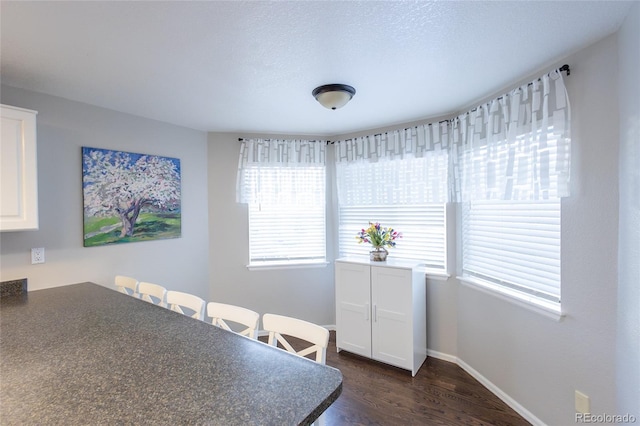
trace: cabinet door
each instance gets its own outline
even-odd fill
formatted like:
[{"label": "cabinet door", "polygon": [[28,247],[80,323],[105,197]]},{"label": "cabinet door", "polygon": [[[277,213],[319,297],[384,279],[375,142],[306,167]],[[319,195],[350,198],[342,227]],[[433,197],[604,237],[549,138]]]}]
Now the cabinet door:
[{"label": "cabinet door", "polygon": [[371,271],[372,305],[372,358],[393,365],[412,370],[413,345],[412,340],[412,269],[372,266]]},{"label": "cabinet door", "polygon": [[335,266],[336,270],[336,344],[338,351],[342,349],[367,357],[371,357],[371,329],[370,280],[370,266],[343,262],[336,262]]},{"label": "cabinet door", "polygon": [[2,105],[1,110],[0,171],[0,231],[38,229],[37,186],[36,139],[36,131],[35,112]]}]

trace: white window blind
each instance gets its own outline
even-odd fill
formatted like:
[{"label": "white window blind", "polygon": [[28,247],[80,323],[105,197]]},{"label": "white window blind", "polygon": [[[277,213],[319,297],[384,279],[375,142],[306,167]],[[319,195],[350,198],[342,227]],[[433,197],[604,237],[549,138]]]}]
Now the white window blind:
[{"label": "white window blind", "polygon": [[249,204],[249,213],[250,264],[271,263],[305,263],[324,262],[326,257],[325,216],[325,205],[257,204]]},{"label": "white window blind", "polygon": [[463,259],[463,276],[501,286],[544,300],[560,303],[560,199],[550,201],[475,201],[462,204]]},{"label": "white window blind", "polygon": [[265,167],[258,169],[249,169],[244,173],[259,173],[260,186],[265,193],[279,193],[276,198],[279,202],[249,203],[249,239],[250,265],[269,264],[310,263],[326,261],[325,201],[325,167],[291,168]]},{"label": "white window blind", "polygon": [[370,244],[358,244],[356,237],[357,233],[363,228],[367,228],[369,222],[377,222],[386,227],[391,226],[396,230],[402,233],[403,237],[397,241],[396,247],[388,249],[391,257],[418,260],[424,263],[427,268],[442,272],[446,272],[446,238],[445,203],[432,204],[400,205],[359,206],[340,206],[339,211],[339,242],[340,256],[361,255],[367,255],[372,248]]}]

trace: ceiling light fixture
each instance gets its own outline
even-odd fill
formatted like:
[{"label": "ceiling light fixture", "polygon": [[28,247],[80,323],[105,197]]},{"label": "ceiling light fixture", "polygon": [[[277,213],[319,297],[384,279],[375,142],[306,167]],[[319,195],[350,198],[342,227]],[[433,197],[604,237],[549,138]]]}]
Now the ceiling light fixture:
[{"label": "ceiling light fixture", "polygon": [[335,110],[342,107],[348,103],[357,91],[352,86],[341,84],[330,84],[317,87],[312,91],[312,95],[320,104],[329,109]]}]

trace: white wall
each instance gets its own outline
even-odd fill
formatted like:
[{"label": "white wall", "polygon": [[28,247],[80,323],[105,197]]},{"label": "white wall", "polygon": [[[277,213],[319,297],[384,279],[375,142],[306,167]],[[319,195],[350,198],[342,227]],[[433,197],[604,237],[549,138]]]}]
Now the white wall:
[{"label": "white wall", "polygon": [[[1,249],[1,281],[28,277],[29,291],[87,281],[111,287],[115,274],[123,274],[164,285],[168,288],[188,291],[204,297],[208,296],[209,273],[208,256],[207,173],[207,148],[206,133],[166,124],[51,96],[5,86],[1,86],[1,103],[38,111],[37,120],[39,207],[39,230],[0,233]],[[181,159],[182,177],[182,237],[175,239],[83,248],[83,214],[81,146],[86,146],[174,157]],[[31,247],[46,247],[46,264],[30,265],[30,251]]]},{"label": "white wall", "polygon": [[619,414],[633,414],[640,420],[640,83],[640,3],[636,3],[633,7],[618,35],[619,39],[619,58],[620,74],[619,87],[620,109],[620,210],[619,253],[617,356],[617,401]]},{"label": "white wall", "polygon": [[[249,262],[248,239],[248,213],[246,204],[237,204],[235,187],[240,145],[238,137],[252,137],[257,135],[209,133],[209,218],[210,224],[209,245],[211,271],[211,300],[241,305],[262,314],[269,312],[292,316],[323,325],[335,325],[333,273],[333,264],[320,268],[280,269],[270,270],[248,270],[246,266]],[[332,258],[332,251],[328,248],[328,257]],[[262,135],[262,137],[279,137],[274,135]],[[281,138],[298,138],[290,135]]]},{"label": "white wall", "polygon": [[556,64],[569,63],[572,74],[565,78],[572,109],[572,195],[562,201],[562,290],[561,299],[566,318],[558,322],[467,286],[460,286],[458,293],[458,357],[478,372],[532,414],[529,420],[554,425],[574,424],[574,391],[579,390],[591,397],[592,414],[615,414],[615,356],[618,229],[618,151],[619,147],[617,53],[617,37],[613,35]]}]

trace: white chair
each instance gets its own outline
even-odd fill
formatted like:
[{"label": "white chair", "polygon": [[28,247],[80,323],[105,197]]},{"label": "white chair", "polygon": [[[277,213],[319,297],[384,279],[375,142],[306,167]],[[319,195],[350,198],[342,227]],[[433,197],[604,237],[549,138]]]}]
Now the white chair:
[{"label": "white chair", "polygon": [[[257,339],[257,331],[259,319],[259,314],[251,310],[238,306],[213,302],[209,302],[207,305],[207,315],[212,318],[212,324],[229,331],[233,331],[239,334],[249,337],[253,339]],[[230,328],[226,321],[234,322],[242,325],[246,327],[246,329],[239,331],[235,331]]]},{"label": "white chair", "polygon": [[165,299],[166,293],[166,289],[162,286],[155,284],[147,282],[140,282],[138,285],[138,292],[141,299],[146,301],[166,308],[167,306]]},{"label": "white chair", "polygon": [[[203,320],[205,301],[199,297],[191,294],[177,291],[167,291],[166,296],[166,301],[169,308],[174,311],[191,317],[196,319]],[[183,308],[187,308],[195,312],[190,315],[186,314],[183,310]]]},{"label": "white chair", "polygon": [[[278,342],[288,351],[303,357],[316,352],[315,361],[321,364],[326,364],[326,353],[329,337],[329,331],[325,328],[309,322],[294,318],[272,314],[263,314],[263,326],[265,330],[269,332],[269,344],[277,347]],[[297,352],[282,335],[290,336],[303,340],[313,345]]]},{"label": "white chair", "polygon": [[[268,344],[277,347],[278,342],[289,352],[304,357],[316,352],[315,362],[325,365],[329,336],[329,331],[325,328],[309,322],[294,318],[272,314],[263,314],[263,326],[265,330],[269,332],[269,337]],[[297,352],[282,335],[294,337],[305,341],[313,345]],[[313,424],[315,426],[324,426],[325,422],[325,416],[323,412]]]},{"label": "white chair", "polygon": [[119,275],[115,277],[115,286],[118,287],[119,291],[125,294],[129,295],[133,297],[138,298],[138,294],[137,289],[138,285],[138,281],[134,278]]}]

